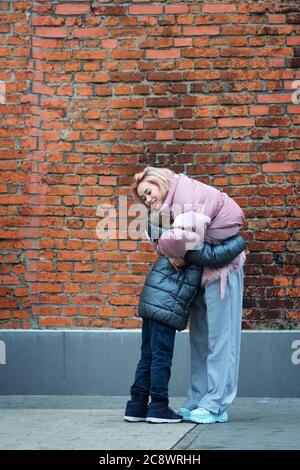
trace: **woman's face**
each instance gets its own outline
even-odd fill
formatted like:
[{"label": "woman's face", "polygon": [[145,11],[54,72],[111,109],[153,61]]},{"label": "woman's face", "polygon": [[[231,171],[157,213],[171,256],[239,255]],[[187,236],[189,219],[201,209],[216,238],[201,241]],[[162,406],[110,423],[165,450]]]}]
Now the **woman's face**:
[{"label": "woman's face", "polygon": [[137,186],[137,191],[140,197],[145,204],[145,205],[149,207],[160,208],[163,202],[163,195],[160,189],[157,185],[147,181],[143,181]]}]

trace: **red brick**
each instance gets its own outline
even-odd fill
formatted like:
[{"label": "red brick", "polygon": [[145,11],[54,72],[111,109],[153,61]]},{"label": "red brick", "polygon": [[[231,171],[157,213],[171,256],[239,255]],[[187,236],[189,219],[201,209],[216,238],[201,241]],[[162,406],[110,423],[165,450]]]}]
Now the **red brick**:
[{"label": "red brick", "polygon": [[286,44],[287,46],[296,45],[300,45],[300,35],[296,36],[290,36],[286,38]]},{"label": "red brick", "polygon": [[158,112],[158,116],[161,118],[167,118],[171,117],[171,119],[174,115],[174,110],[171,108],[167,108],[165,109],[159,109]]},{"label": "red brick", "polygon": [[187,5],[177,4],[179,5],[174,4],[176,5],[166,5],[165,8],[165,13],[168,14],[179,14],[188,13],[189,11],[189,6]]},{"label": "red brick", "polygon": [[270,68],[274,67],[278,67],[281,68],[285,66],[285,58],[272,58],[270,59],[269,60],[269,66]]},{"label": "red brick", "polygon": [[268,115],[269,113],[269,106],[257,105],[252,105],[254,106],[250,106],[250,114],[251,116],[264,115]]},{"label": "red brick", "polygon": [[137,249],[137,242],[133,241],[120,241],[119,245],[119,249],[121,250],[136,251]]},{"label": "red brick", "polygon": [[69,35],[69,31],[65,28],[57,27],[50,28],[52,27],[37,27],[35,31],[35,33],[37,36],[46,37],[53,37],[64,38],[68,36]]},{"label": "red brick", "polygon": [[102,42],[102,47],[105,48],[110,49],[114,49],[116,48],[118,44],[117,40],[111,39],[103,39]]},{"label": "red brick", "polygon": [[149,59],[164,59],[179,58],[180,56],[180,51],[177,49],[169,49],[165,50],[147,50],[146,53],[146,57]]},{"label": "red brick", "polygon": [[174,41],[174,46],[177,47],[192,46],[193,42],[192,38],[175,38]]},{"label": "red brick", "polygon": [[190,35],[194,36],[195,35],[216,35],[220,34],[220,27],[218,26],[185,26],[187,27],[183,27],[183,34],[188,36]]},{"label": "red brick", "polygon": [[102,319],[96,318],[98,319],[88,318],[89,319],[83,318],[78,318],[74,320],[74,326],[78,327],[93,328],[105,328],[110,327],[110,320],[106,319]]},{"label": "red brick", "polygon": [[291,114],[300,114],[300,104],[298,105],[292,105],[288,106],[288,113]]},{"label": "red brick", "polygon": [[272,14],[268,15],[268,22],[271,23],[285,23],[286,19],[286,16],[282,14]]},{"label": "red brick", "polygon": [[143,108],[144,106],[144,99],[142,98],[131,98],[129,99],[125,98],[113,99],[113,97],[110,101],[110,107],[113,108],[123,108],[121,109],[128,108]]},{"label": "red brick", "polygon": [[141,328],[141,320],[139,319],[116,319],[112,321],[112,327],[117,329],[119,328],[121,329],[126,328],[130,329]]},{"label": "red brick", "polygon": [[173,131],[169,131],[165,130],[167,131],[157,131],[156,134],[156,139],[159,140],[172,140],[174,136],[174,132]]},{"label": "red brick", "polygon": [[163,5],[153,4],[151,5],[147,5],[129,6],[129,7],[128,11],[130,15],[159,15],[163,13]]},{"label": "red brick", "polygon": [[205,13],[212,13],[210,14],[220,13],[235,12],[236,10],[236,5],[232,3],[233,4],[226,4],[222,3],[224,4],[220,4],[204,5],[202,7],[202,12]]},{"label": "red brick", "polygon": [[62,316],[71,317],[69,316],[74,316],[74,317],[78,315],[78,307],[62,307],[61,312],[62,312]]},{"label": "red brick", "polygon": [[87,37],[92,39],[95,37],[105,37],[107,34],[107,29],[103,28],[92,27],[88,27],[86,28],[74,28],[72,32],[74,38],[75,37]]},{"label": "red brick", "polygon": [[111,296],[109,299],[109,303],[113,305],[137,305],[138,303],[138,298],[136,297],[122,296],[116,297],[118,296]]},{"label": "red brick", "polygon": [[100,176],[99,179],[99,184],[102,185],[116,186],[117,182],[117,178],[112,176]]},{"label": "red brick", "polygon": [[78,82],[96,82],[100,83],[101,82],[105,82],[109,81],[109,75],[106,73],[79,73],[75,75],[75,81]]},{"label": "red brick", "polygon": [[265,172],[271,173],[274,172],[291,172],[296,171],[296,163],[273,163],[268,164],[263,164],[262,167],[262,171]]},{"label": "red brick", "polygon": [[250,127],[254,125],[254,119],[252,118],[219,118],[218,121],[220,127]]},{"label": "red brick", "polygon": [[105,51],[101,50],[79,50],[77,51],[73,51],[73,55],[72,56],[76,59],[92,59],[94,60],[99,59],[103,59],[107,58],[107,54]]},{"label": "red brick", "polygon": [[97,15],[119,16],[123,16],[127,13],[127,9],[125,7],[119,6],[101,6],[93,9],[93,13]]},{"label": "red brick", "polygon": [[40,328],[56,328],[71,327],[72,325],[72,320],[67,318],[42,318],[40,319],[39,320],[39,324]]},{"label": "red brick", "polygon": [[291,93],[271,93],[269,94],[261,94],[257,95],[257,99],[258,103],[291,103]]},{"label": "red brick", "polygon": [[59,18],[47,15],[44,16],[32,16],[31,21],[32,26],[61,26],[65,25],[65,21],[64,18]]},{"label": "red brick", "polygon": [[64,4],[56,5],[55,8],[55,13],[59,15],[81,15],[90,13],[90,5],[82,3],[83,4],[75,4],[69,3],[71,4]]}]

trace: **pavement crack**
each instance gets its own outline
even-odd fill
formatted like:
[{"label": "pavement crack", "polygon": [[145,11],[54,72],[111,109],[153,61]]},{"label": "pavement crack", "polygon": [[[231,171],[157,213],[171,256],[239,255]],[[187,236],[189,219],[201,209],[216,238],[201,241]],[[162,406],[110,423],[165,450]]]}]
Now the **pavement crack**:
[{"label": "pavement crack", "polygon": [[190,447],[200,434],[204,432],[205,430],[209,425],[203,425],[195,424],[193,428],[188,431],[179,439],[175,445],[171,447],[171,450],[188,450]]}]

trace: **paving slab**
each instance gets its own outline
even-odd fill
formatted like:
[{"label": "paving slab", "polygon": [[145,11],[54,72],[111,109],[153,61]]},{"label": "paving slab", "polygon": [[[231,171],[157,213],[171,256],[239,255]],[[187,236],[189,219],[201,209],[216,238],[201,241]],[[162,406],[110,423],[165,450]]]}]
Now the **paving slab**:
[{"label": "paving slab", "polygon": [[[155,425],[148,423],[129,423],[122,420],[127,397],[122,397],[17,397],[0,397],[1,418],[0,423],[0,450],[15,450],[135,450],[161,450],[170,449],[191,429],[196,425],[192,423],[162,424]],[[183,399],[172,400],[174,405],[182,403]]]},{"label": "paving slab", "polygon": [[280,399],[238,398],[229,409],[230,421],[227,423],[219,423],[211,425],[198,425],[192,430],[178,443],[173,448],[179,450],[187,449],[190,450],[300,450],[300,429],[299,425],[300,415],[300,399]]}]

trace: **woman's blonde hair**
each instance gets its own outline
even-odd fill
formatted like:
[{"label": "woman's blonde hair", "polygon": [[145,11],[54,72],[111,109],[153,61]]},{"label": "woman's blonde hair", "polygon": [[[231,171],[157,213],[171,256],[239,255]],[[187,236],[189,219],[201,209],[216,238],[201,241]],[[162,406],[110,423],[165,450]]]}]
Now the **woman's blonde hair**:
[{"label": "woman's blonde hair", "polygon": [[174,177],[176,173],[170,169],[164,168],[159,168],[148,166],[141,172],[134,175],[133,180],[130,186],[130,191],[135,201],[142,204],[147,207],[150,220],[153,224],[166,226],[167,224],[169,229],[169,224],[166,220],[162,220],[159,216],[159,210],[154,210],[147,206],[144,202],[140,197],[137,191],[139,184],[144,181],[147,181],[158,186],[164,198],[168,192],[171,182]]}]

